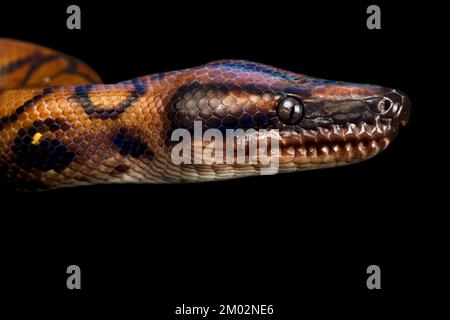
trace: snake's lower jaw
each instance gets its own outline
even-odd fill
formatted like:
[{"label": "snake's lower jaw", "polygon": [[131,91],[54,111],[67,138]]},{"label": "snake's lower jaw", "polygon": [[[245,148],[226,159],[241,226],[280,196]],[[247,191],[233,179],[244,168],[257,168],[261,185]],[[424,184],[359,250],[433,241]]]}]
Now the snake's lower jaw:
[{"label": "snake's lower jaw", "polygon": [[321,128],[317,131],[313,130],[303,130],[297,134],[295,138],[291,136],[282,144],[280,162],[281,166],[291,165],[299,169],[310,169],[316,166],[318,167],[344,165],[362,161],[373,157],[383,151],[397,135],[399,127],[399,123],[394,123],[380,119],[374,125],[363,123],[357,124],[350,124],[346,126],[339,126],[335,125],[330,128]]},{"label": "snake's lower jaw", "polygon": [[282,151],[282,155],[280,158],[280,166],[288,166],[292,165],[300,169],[310,169],[315,166],[318,168],[325,166],[335,166],[349,164],[359,162],[373,157],[385,149],[390,143],[392,138],[388,137],[385,137],[381,139],[350,142],[328,143],[318,145],[290,147]]}]

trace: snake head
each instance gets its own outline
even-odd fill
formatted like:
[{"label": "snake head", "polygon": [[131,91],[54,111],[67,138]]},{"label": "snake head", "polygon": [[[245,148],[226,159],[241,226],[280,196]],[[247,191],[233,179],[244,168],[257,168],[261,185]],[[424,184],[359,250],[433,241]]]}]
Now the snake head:
[{"label": "snake head", "polygon": [[181,73],[183,86],[180,87],[172,102],[168,116],[173,128],[185,128],[192,129],[194,121],[202,121],[204,129],[214,128],[224,132],[228,129],[277,129],[280,145],[279,162],[281,170],[289,171],[334,166],[356,162],[370,158],[385,149],[397,133],[400,126],[407,124],[410,113],[410,102],[406,95],[398,91],[374,85],[359,84],[319,79],[287,71],[261,64],[239,60],[221,60],[193,69],[188,73]]},{"label": "snake head", "polygon": [[400,126],[404,126],[408,123],[410,116],[410,101],[406,95],[399,91],[379,86],[331,81],[309,78],[306,85],[301,84],[283,90],[284,94],[276,108],[276,117],[272,121],[276,123],[275,127],[279,129],[286,160],[292,159],[303,164],[334,165],[352,163],[370,158],[385,149],[397,134]]}]

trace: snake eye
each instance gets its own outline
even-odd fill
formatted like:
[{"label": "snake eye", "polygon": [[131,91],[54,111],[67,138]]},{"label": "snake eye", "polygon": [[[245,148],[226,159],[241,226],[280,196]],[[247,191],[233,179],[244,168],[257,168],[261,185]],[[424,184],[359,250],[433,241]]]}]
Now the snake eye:
[{"label": "snake eye", "polygon": [[303,115],[303,105],[301,101],[292,97],[287,97],[280,101],[277,111],[278,116],[283,123],[291,125],[298,123],[301,119]]}]

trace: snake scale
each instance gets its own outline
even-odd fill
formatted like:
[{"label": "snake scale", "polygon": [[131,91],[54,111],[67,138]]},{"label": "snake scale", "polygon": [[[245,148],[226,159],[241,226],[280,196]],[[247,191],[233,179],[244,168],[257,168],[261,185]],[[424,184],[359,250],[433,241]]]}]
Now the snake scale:
[{"label": "snake scale", "polygon": [[201,130],[214,129],[224,132],[230,129],[277,129],[280,145],[278,173],[355,163],[372,157],[385,149],[397,134],[400,125],[407,125],[410,113],[410,100],[401,92],[380,86],[325,80],[283,70],[266,65],[242,60],[227,60],[215,61],[198,67],[140,77],[112,85],[103,84],[96,72],[77,59],[37,45],[16,40],[0,39],[0,179],[7,185],[18,190],[38,190],[100,183],[135,182],[151,183],[208,181],[234,178],[259,174],[264,164],[212,163],[174,163],[170,156],[175,144],[170,135],[181,127],[192,133],[195,121],[201,121]]}]

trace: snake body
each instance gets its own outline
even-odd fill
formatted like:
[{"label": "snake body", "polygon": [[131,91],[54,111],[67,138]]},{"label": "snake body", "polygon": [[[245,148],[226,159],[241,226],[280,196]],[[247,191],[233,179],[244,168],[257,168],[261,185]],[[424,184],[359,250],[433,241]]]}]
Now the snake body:
[{"label": "snake body", "polygon": [[259,174],[264,164],[212,163],[189,163],[175,164],[170,156],[175,144],[171,137],[175,129],[183,128],[192,132],[195,121],[201,121],[202,130],[215,129],[223,133],[230,129],[278,129],[280,144],[278,173],[348,164],[367,159],[382,151],[397,134],[400,124],[407,124],[410,111],[409,100],[405,95],[395,90],[373,85],[357,84],[319,79],[244,60],[227,60],[215,61],[198,67],[140,77],[112,85],[103,84],[95,71],[75,58],[29,43],[0,38],[0,179],[17,190],[36,190],[99,183],[132,182],[156,183],[205,181],[226,179]]}]

